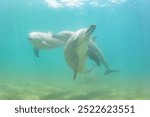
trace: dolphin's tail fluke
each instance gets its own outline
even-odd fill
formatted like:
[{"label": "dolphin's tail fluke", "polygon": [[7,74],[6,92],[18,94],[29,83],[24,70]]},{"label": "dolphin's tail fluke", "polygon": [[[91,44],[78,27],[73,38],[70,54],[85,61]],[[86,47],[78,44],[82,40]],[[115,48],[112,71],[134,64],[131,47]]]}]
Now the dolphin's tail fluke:
[{"label": "dolphin's tail fluke", "polygon": [[115,70],[107,69],[107,70],[104,74],[106,75],[114,72],[118,72],[122,70]]}]

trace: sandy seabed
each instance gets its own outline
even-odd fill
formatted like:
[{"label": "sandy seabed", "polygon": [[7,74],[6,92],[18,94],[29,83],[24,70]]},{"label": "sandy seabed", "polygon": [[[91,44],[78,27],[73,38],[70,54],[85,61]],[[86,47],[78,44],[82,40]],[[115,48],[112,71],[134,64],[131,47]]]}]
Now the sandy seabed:
[{"label": "sandy seabed", "polygon": [[[80,77],[75,80],[75,81],[70,78],[60,78],[55,78],[51,79],[38,77],[34,78],[32,78],[36,76],[32,76],[31,78],[28,77],[27,79],[19,76],[11,76],[8,78],[4,76],[0,78],[1,79],[0,86],[0,99],[3,100],[54,100],[58,99],[65,100],[85,100],[83,99],[90,100],[145,100],[150,99],[150,87],[147,81],[141,81],[137,80],[134,78],[130,81],[129,78],[124,78],[120,76],[111,76],[111,79],[110,79],[106,77],[102,77],[99,79],[93,76],[86,77],[80,78]],[[89,78],[92,77],[94,78]],[[60,80],[55,80],[58,79]]]}]

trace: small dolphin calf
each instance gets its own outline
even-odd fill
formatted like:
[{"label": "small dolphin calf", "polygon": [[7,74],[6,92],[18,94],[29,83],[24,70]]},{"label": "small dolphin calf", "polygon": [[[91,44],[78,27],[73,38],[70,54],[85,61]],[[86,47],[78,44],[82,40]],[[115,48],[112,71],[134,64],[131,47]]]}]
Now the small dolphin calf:
[{"label": "small dolphin calf", "polygon": [[83,73],[87,72],[85,70],[85,65],[87,57],[88,45],[90,40],[91,34],[92,34],[96,27],[96,25],[91,25],[90,27],[86,29],[86,31],[79,30],[75,32],[75,33],[67,42],[65,46],[64,53],[67,64],[71,67],[74,73],[73,79],[75,80],[76,76],[79,71],[79,73]]},{"label": "small dolphin calf", "polygon": [[64,45],[64,41],[63,41],[59,39],[54,38],[52,35],[52,33],[47,33],[37,32],[34,32],[30,33],[28,38],[31,42],[34,47],[34,52],[37,57],[39,57],[39,49],[49,49],[63,46]]}]

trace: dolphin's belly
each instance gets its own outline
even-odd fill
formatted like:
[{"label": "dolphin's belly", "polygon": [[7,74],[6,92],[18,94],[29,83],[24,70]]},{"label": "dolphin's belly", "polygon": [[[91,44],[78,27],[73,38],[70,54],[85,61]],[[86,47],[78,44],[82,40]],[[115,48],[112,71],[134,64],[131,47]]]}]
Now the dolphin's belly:
[{"label": "dolphin's belly", "polygon": [[75,60],[74,62],[76,54],[75,53],[75,46],[74,48],[75,45],[70,41],[72,40],[69,40],[65,47],[64,51],[64,55],[67,63],[69,66],[70,67],[74,70],[75,70]]},{"label": "dolphin's belly", "polygon": [[81,55],[83,56],[79,56],[78,61],[78,72],[83,73],[85,72],[85,66],[87,55],[85,52],[84,54]]},{"label": "dolphin's belly", "polygon": [[69,40],[65,47],[65,53],[64,53],[67,64],[75,71],[79,72],[80,73],[84,73],[85,71],[85,66],[87,55],[87,44],[83,45],[85,44],[79,45],[81,44],[77,45],[71,40]]},{"label": "dolphin's belly", "polygon": [[78,72],[83,73],[85,72],[85,65],[87,57],[88,41],[83,42],[85,43],[78,43],[78,47],[76,47],[76,51],[78,58]]}]

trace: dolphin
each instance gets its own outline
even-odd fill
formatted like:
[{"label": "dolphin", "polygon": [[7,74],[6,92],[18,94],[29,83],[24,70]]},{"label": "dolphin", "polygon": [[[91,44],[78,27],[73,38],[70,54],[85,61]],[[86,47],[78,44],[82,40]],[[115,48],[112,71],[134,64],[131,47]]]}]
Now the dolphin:
[{"label": "dolphin", "polygon": [[[67,42],[69,38],[75,34],[75,32],[71,31],[62,31],[56,34],[48,33],[36,32],[32,32],[30,33],[28,38],[31,42],[34,47],[34,53],[36,57],[39,57],[39,49],[48,49],[55,48],[60,46],[64,46],[66,42]],[[95,55],[95,58],[93,55],[95,54],[91,52],[88,52],[88,56],[97,63],[98,63],[98,58],[97,60]],[[79,29],[81,30],[78,30],[78,32],[83,31],[83,29]],[[85,28],[84,32],[86,30]]]},{"label": "dolphin", "polygon": [[[93,60],[99,67],[100,65],[100,60],[96,53],[97,53],[100,51],[97,49],[98,47],[95,41],[94,42],[95,38],[96,37],[89,37],[91,38],[88,46],[88,52],[87,53],[89,58]],[[64,41],[65,44],[71,36],[75,35],[75,32],[73,31],[62,31],[60,32],[59,32],[55,34],[53,34],[53,37],[61,40]],[[81,28],[83,29],[79,29],[78,32],[84,32],[88,29],[85,28]],[[91,51],[91,50],[95,50],[96,51]]]},{"label": "dolphin", "polygon": [[[111,70],[109,67],[108,63],[106,61],[100,48],[95,41],[95,39],[96,37],[91,36],[89,41],[88,46],[87,54],[90,59],[92,59],[100,68],[100,64],[104,64],[103,65],[106,69],[105,73],[104,73],[105,75],[109,74],[113,72],[117,72],[121,70]],[[71,31],[61,31],[61,32],[54,34],[53,33],[53,37],[54,37],[63,41],[64,41],[65,44],[71,36],[75,35],[75,32]],[[85,28],[81,28],[83,29],[79,29],[78,32],[82,32],[83,33],[87,31],[87,29]]]},{"label": "dolphin", "polygon": [[[28,38],[32,44],[34,48],[34,53],[36,57],[39,57],[39,50],[42,49],[50,49],[59,47],[64,46],[71,37],[80,33],[80,32],[84,33],[88,30],[86,28],[82,28],[77,31],[63,31],[53,34],[55,33],[48,32],[50,33],[36,32],[32,32],[30,33]],[[104,57],[101,50],[95,41],[95,37],[91,36],[90,38],[89,36],[90,40],[88,46],[87,55],[90,59],[94,61],[99,67],[101,63],[102,64],[103,64],[106,69],[106,72],[104,74],[106,75],[113,72],[117,72],[121,70],[111,70],[108,65],[105,59],[104,58]],[[90,71],[88,72],[92,71],[93,67]]]},{"label": "dolphin", "polygon": [[[67,43],[68,39],[72,36],[76,34],[75,33],[74,31],[63,31],[59,32],[55,34],[53,34],[53,37],[61,40],[65,42],[63,43]],[[96,53],[92,53],[95,51],[89,51],[88,49],[88,54],[89,58],[93,60],[94,62],[95,60],[95,63],[99,66],[100,66],[100,62],[99,58],[94,54]],[[82,31],[83,32],[84,31],[85,33],[86,29],[87,28],[82,28],[84,29],[79,29],[78,32]],[[92,46],[90,47],[94,47],[94,48],[96,47]],[[96,43],[95,45],[97,45]],[[92,37],[92,39],[93,39],[93,38]],[[90,44],[89,43],[89,45],[90,45]]]},{"label": "dolphin", "polygon": [[114,70],[110,69],[108,64],[104,58],[103,54],[101,50],[98,46],[94,41],[94,40],[91,39],[88,45],[88,54],[89,58],[95,61],[98,66],[100,66],[100,64],[104,64],[103,65],[106,69],[105,74],[104,72],[105,75],[109,74],[113,72],[117,72],[121,70]]},{"label": "dolphin", "polygon": [[49,33],[36,32],[32,32],[30,33],[28,38],[34,47],[34,55],[35,53],[36,57],[39,57],[39,49],[48,49],[60,47],[64,45],[64,41],[63,41],[59,39],[55,38],[52,36],[53,34],[49,32]]},{"label": "dolphin", "polygon": [[96,25],[92,24],[94,25],[92,25],[88,28],[85,30],[87,31],[77,30],[74,35],[70,38],[69,39],[65,45],[64,53],[65,59],[67,63],[72,69],[74,73],[73,79],[75,80],[76,77],[78,72],[80,73],[84,73],[86,72],[85,69],[85,65],[87,57],[88,46],[90,39],[91,35],[95,29],[96,27]]}]

